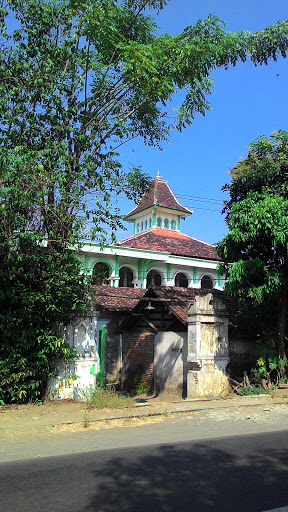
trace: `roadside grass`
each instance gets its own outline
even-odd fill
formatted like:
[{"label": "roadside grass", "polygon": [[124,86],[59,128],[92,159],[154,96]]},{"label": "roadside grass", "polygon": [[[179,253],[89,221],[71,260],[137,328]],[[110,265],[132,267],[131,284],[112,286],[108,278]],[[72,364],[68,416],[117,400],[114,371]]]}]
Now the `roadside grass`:
[{"label": "roadside grass", "polygon": [[82,392],[85,404],[87,409],[120,409],[125,407],[129,407],[133,406],[134,402],[132,398],[124,395],[116,391],[112,388],[102,388],[98,386],[89,386],[86,390]]},{"label": "roadside grass", "polygon": [[269,395],[271,392],[272,391],[268,389],[264,389],[262,386],[250,385],[245,385],[240,391],[240,395],[242,396],[246,396],[261,395],[265,394]]}]

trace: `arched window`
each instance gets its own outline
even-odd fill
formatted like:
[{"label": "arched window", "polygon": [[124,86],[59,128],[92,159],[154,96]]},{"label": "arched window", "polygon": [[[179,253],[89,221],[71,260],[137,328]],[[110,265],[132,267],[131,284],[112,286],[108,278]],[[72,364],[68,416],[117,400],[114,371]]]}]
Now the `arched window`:
[{"label": "arched window", "polygon": [[141,231],[143,231],[143,221],[141,221]]},{"label": "arched window", "polygon": [[164,227],[165,229],[169,229],[169,222],[168,218],[165,218],[164,221]]},{"label": "arched window", "polygon": [[110,283],[110,278],[109,280],[110,274],[110,270],[109,266],[105,263],[101,262],[97,262],[93,269],[92,280],[92,284],[97,285],[102,285],[104,284],[109,285]]},{"label": "arched window", "polygon": [[148,225],[148,221],[146,218],[144,225],[145,230],[147,230]]},{"label": "arched window", "polygon": [[157,219],[157,227],[161,228],[162,226],[162,219],[163,218],[159,217]]},{"label": "arched window", "polygon": [[201,289],[211,289],[213,288],[213,284],[212,280],[208,275],[204,275],[201,280]]},{"label": "arched window", "polygon": [[175,285],[176,287],[180,287],[187,288],[188,286],[188,279],[185,274],[180,272],[180,273],[177,274],[175,278]]},{"label": "arched window", "polygon": [[171,224],[171,228],[172,230],[176,230],[176,221],[173,219],[172,218]]},{"label": "arched window", "polygon": [[140,230],[140,226],[138,222],[137,224],[137,232],[138,234]]},{"label": "arched window", "polygon": [[120,278],[119,283],[119,287],[134,287],[133,282],[133,274],[132,270],[128,267],[121,267],[119,273]]},{"label": "arched window", "polygon": [[152,226],[152,218],[149,218],[149,228],[153,227]]},{"label": "arched window", "polygon": [[147,277],[147,288],[150,286],[161,286],[162,279],[160,273],[155,270],[152,270],[148,272]]}]

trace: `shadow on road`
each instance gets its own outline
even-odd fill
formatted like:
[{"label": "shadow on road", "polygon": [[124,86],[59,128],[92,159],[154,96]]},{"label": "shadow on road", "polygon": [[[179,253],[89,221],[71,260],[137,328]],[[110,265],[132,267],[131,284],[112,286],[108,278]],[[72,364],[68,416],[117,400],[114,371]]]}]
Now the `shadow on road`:
[{"label": "shadow on road", "polygon": [[[278,449],[276,441],[273,447],[265,448],[265,436],[263,436],[261,446],[255,442],[256,436],[237,437],[197,443],[185,443],[175,446],[150,447],[150,453],[141,448],[129,449],[120,456],[111,457],[108,463],[95,462],[94,473],[97,485],[89,504],[84,510],[88,512],[113,512],[117,511],[134,512],[178,512],[182,511],[197,512],[211,511],[228,512],[259,511],[271,509],[288,504],[288,454],[286,449]],[[287,447],[288,434],[282,431],[285,442]]]}]

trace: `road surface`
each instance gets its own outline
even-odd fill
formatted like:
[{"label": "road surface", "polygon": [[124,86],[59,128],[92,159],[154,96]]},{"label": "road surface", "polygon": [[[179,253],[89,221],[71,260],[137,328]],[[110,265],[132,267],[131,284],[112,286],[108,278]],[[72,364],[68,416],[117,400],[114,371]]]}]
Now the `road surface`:
[{"label": "road surface", "polygon": [[207,512],[260,512],[278,509],[283,512],[288,510],[288,431],[266,433],[181,442],[178,438],[174,443],[153,445],[153,439],[144,446],[92,451],[68,455],[8,462],[0,464],[0,512],[65,512]]}]

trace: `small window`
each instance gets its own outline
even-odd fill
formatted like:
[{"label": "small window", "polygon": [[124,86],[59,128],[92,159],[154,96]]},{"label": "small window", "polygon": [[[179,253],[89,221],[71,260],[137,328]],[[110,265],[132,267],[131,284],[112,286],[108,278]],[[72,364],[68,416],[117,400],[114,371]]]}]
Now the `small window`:
[{"label": "small window", "polygon": [[163,218],[159,217],[157,219],[157,227],[161,228],[162,226],[162,219]]},{"label": "small window", "polygon": [[164,220],[164,227],[165,229],[169,229],[169,221],[166,217]]},{"label": "small window", "polygon": [[213,284],[212,280],[209,276],[205,275],[204,275],[201,280],[201,289],[211,289],[213,288]]},{"label": "small window", "polygon": [[119,274],[120,279],[119,282],[119,287],[133,287],[133,274],[132,270],[128,267],[121,267]]},{"label": "small window", "polygon": [[175,278],[175,285],[176,287],[180,287],[187,288],[188,286],[188,279],[185,274],[180,272],[180,273],[177,274]]},{"label": "small window", "polygon": [[141,221],[141,231],[143,231],[143,221]]},{"label": "small window", "polygon": [[176,221],[173,219],[171,222],[171,228],[172,230],[176,230]]},{"label": "small window", "polygon": [[140,230],[140,226],[138,222],[137,224],[137,232],[138,234]]},{"label": "small window", "polygon": [[111,284],[110,283],[110,278],[109,280],[110,275],[110,271],[109,266],[105,263],[101,262],[97,262],[93,269],[92,280],[92,284],[97,285]]},{"label": "small window", "polygon": [[152,226],[152,218],[149,218],[149,230]]},{"label": "small window", "polygon": [[162,279],[160,273],[154,270],[152,270],[148,272],[147,277],[147,288],[150,286],[161,286]]},{"label": "small window", "polygon": [[145,230],[147,230],[148,224],[148,220],[146,219],[144,224]]}]

